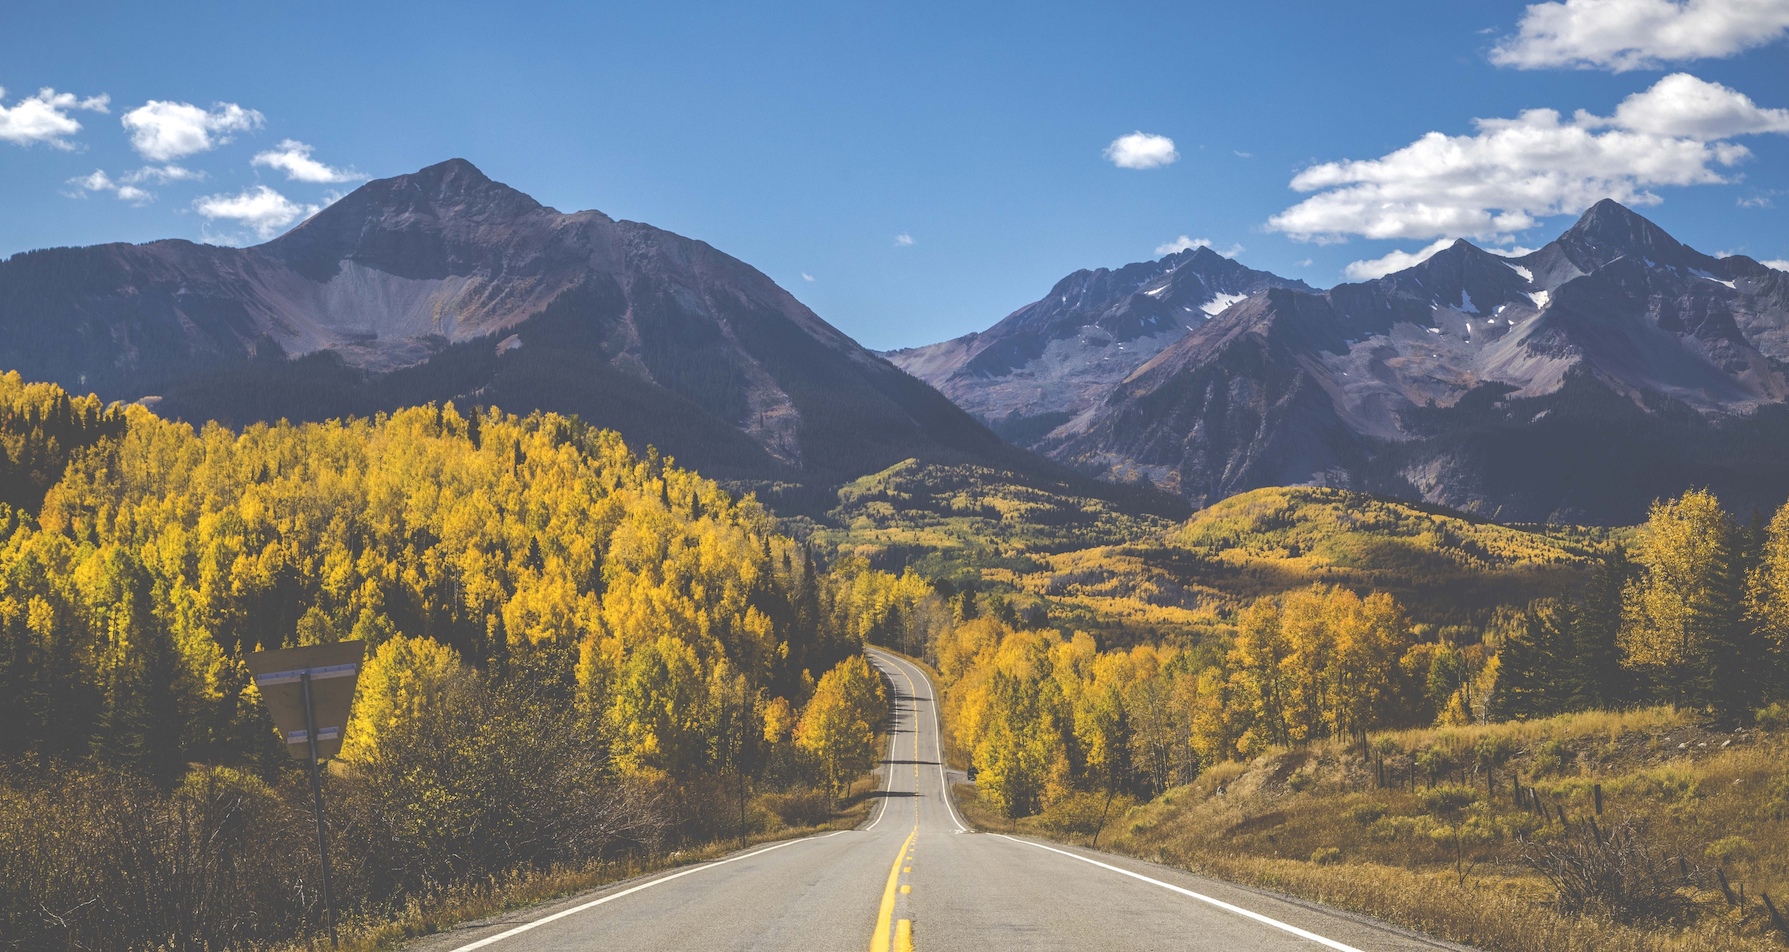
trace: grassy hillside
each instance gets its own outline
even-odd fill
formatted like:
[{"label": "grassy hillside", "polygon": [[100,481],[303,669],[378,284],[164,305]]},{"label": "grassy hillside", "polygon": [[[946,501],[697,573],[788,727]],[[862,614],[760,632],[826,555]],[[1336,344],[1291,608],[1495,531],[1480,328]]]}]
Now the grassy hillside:
[{"label": "grassy hillside", "polygon": [[929,574],[973,574],[980,582],[1042,600],[1060,625],[1106,635],[1111,644],[1228,629],[1235,608],[1251,599],[1320,583],[1391,592],[1419,623],[1435,628],[1483,624],[1495,609],[1558,594],[1576,583],[1609,529],[1502,526],[1442,509],[1322,487],[1270,488],[1231,497],[1175,525],[1156,517],[1134,517],[1071,497],[976,478],[980,474],[906,465],[851,484],[834,514],[844,528],[819,535],[835,546],[878,557],[901,556]]},{"label": "grassy hillside", "polygon": [[[1690,716],[1657,707],[1624,713],[1590,713],[1519,723],[1384,733],[1367,748],[1335,741],[1269,753],[1249,763],[1219,764],[1196,779],[1107,822],[1101,844],[1121,852],[1313,898],[1499,952],[1595,950],[1746,950],[1778,948],[1789,936],[1774,924],[1763,894],[1789,915],[1789,719],[1734,733],[1712,732]],[[1019,829],[1086,842],[1089,831],[1048,813],[1018,822]],[[1574,903],[1539,868],[1549,865],[1602,883]],[[966,785],[958,788],[973,817],[1006,828]],[[1528,794],[1517,800],[1516,784],[1537,792],[1539,808]],[[1595,811],[1600,786],[1604,813]]]},{"label": "grassy hillside", "polygon": [[938,465],[909,460],[852,482],[838,490],[839,505],[827,515],[835,527],[814,533],[826,546],[860,555],[883,567],[922,563],[934,573],[991,565],[1027,566],[1031,556],[1157,535],[1174,525],[1172,517],[1184,516],[1185,506],[1138,491],[1134,500],[1125,489],[1113,488],[1113,500],[1085,495],[1079,486],[972,465]]}]

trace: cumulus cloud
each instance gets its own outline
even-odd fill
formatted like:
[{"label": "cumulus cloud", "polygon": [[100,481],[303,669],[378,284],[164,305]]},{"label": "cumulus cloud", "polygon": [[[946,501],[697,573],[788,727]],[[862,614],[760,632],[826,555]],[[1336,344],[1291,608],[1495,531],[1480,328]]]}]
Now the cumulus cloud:
[{"label": "cumulus cloud", "polygon": [[364,180],[367,176],[352,169],[339,169],[324,164],[311,157],[313,147],[295,139],[287,139],[280,142],[274,149],[259,153],[252,158],[252,165],[270,167],[285,172],[289,180],[311,183],[330,184]]},{"label": "cumulus cloud", "polygon": [[1613,117],[1605,121],[1579,113],[1580,121],[1596,123],[1653,135],[1713,140],[1748,134],[1789,132],[1789,109],[1759,107],[1750,97],[1723,85],[1702,80],[1689,74],[1678,73],[1664,77],[1648,90],[1631,95],[1618,105]]},{"label": "cumulus cloud", "polygon": [[128,175],[125,181],[115,181],[102,170],[96,170],[90,174],[68,179],[67,184],[75,187],[76,191],[67,193],[70,197],[83,198],[92,193],[109,192],[119,199],[137,205],[141,205],[153,200],[153,195],[130,182]]},{"label": "cumulus cloud", "polygon": [[144,157],[156,162],[165,162],[206,151],[228,142],[232,133],[258,128],[265,122],[262,114],[234,103],[219,103],[209,110],[187,103],[151,100],[144,105],[124,114],[121,121],[130,135],[132,146]]},{"label": "cumulus cloud", "polygon": [[[1195,239],[1183,234],[1171,241],[1162,243],[1155,248],[1156,256],[1165,256],[1197,248],[1212,248],[1216,250],[1213,241],[1203,237]],[[1230,247],[1216,252],[1224,257],[1233,258],[1243,251],[1243,246],[1233,243]]]},{"label": "cumulus cloud", "polygon": [[801,276],[804,281],[810,283],[816,282],[817,280],[814,276],[806,272],[801,272]]},{"label": "cumulus cloud", "polygon": [[297,204],[266,185],[258,185],[233,195],[218,194],[201,197],[194,202],[194,209],[208,219],[229,221],[248,228],[258,239],[265,240],[273,237],[286,227],[317,212],[320,206]]},{"label": "cumulus cloud", "polygon": [[1376,159],[1322,163],[1301,171],[1290,183],[1296,191],[1317,193],[1269,219],[1269,226],[1301,240],[1340,241],[1353,234],[1378,239],[1454,237],[1505,240],[1545,216],[1575,212],[1605,197],[1631,204],[1658,204],[1657,187],[1728,183],[1724,170],[1750,157],[1748,148],[1725,140],[1732,135],[1789,130],[1786,110],[1761,108],[1736,90],[1676,73],[1623,101],[1610,118],[1580,111],[1568,120],[1552,109],[1528,110],[1513,119],[1477,119],[1477,134],[1453,136],[1433,131],[1407,146]]},{"label": "cumulus cloud", "polygon": [[1789,272],[1789,259],[1774,259],[1760,262],[1768,267],[1785,272]]},{"label": "cumulus cloud", "polygon": [[1104,157],[1120,168],[1135,169],[1151,169],[1171,164],[1180,158],[1172,138],[1137,131],[1115,139],[1103,152]]},{"label": "cumulus cloud", "polygon": [[895,245],[901,247],[907,247],[915,245],[917,241],[909,234],[905,232],[895,235],[894,242]]},{"label": "cumulus cloud", "polygon": [[109,96],[101,95],[83,99],[68,93],[59,93],[51,88],[46,87],[10,107],[4,106],[5,90],[0,87],[0,140],[19,145],[42,143],[65,150],[74,148],[67,138],[81,130],[81,124],[69,114],[73,109],[103,113],[108,112]]},{"label": "cumulus cloud", "polygon": [[1490,57],[1498,65],[1527,69],[1562,67],[1609,69],[1616,72],[1657,67],[1662,63],[1725,57],[1776,41],[1789,32],[1789,0],[1568,0],[1528,5],[1515,35],[1498,43]]},{"label": "cumulus cloud", "polygon": [[1434,242],[1414,253],[1401,250],[1395,250],[1379,258],[1354,261],[1344,267],[1344,276],[1357,281],[1372,280],[1416,265],[1451,245],[1455,239],[1444,238]]}]

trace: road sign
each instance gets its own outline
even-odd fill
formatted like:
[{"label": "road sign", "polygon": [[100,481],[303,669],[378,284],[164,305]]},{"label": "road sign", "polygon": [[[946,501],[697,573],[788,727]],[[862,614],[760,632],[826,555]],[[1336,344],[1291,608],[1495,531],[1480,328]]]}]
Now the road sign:
[{"label": "road sign", "polygon": [[325,901],[332,948],[337,946],[336,919],[319,765],[321,760],[338,755],[348,721],[364,651],[364,642],[355,641],[249,653],[245,660],[291,757],[308,761],[314,799],[323,892]]},{"label": "road sign", "polygon": [[306,761],[312,757],[306,712],[305,685],[308,681],[317,740],[316,756],[320,761],[338,755],[352,704],[365,643],[353,641],[250,653],[245,661],[292,758]]}]

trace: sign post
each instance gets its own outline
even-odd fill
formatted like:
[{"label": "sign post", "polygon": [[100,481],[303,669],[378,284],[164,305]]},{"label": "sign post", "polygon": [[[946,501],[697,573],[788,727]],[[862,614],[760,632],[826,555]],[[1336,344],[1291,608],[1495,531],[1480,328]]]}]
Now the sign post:
[{"label": "sign post", "polygon": [[338,945],[336,913],[320,776],[320,762],[339,753],[352,705],[365,643],[356,641],[249,653],[245,660],[292,758],[308,761],[314,802],[323,891],[332,948]]}]

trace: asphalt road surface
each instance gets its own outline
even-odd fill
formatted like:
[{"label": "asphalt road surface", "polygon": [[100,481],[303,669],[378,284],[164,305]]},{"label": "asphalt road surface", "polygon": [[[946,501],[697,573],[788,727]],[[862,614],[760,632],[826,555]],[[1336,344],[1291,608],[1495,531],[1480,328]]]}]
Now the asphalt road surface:
[{"label": "asphalt road surface", "polygon": [[937,700],[922,670],[894,656],[872,651],[872,661],[893,681],[895,720],[879,803],[861,828],[757,847],[712,862],[617,883],[585,895],[454,929],[411,946],[418,952],[568,952],[572,950],[940,950],[1128,950],[1191,949],[1245,952],[1457,949],[1365,919],[1112,854],[996,834],[970,832],[949,801],[940,752]]}]

